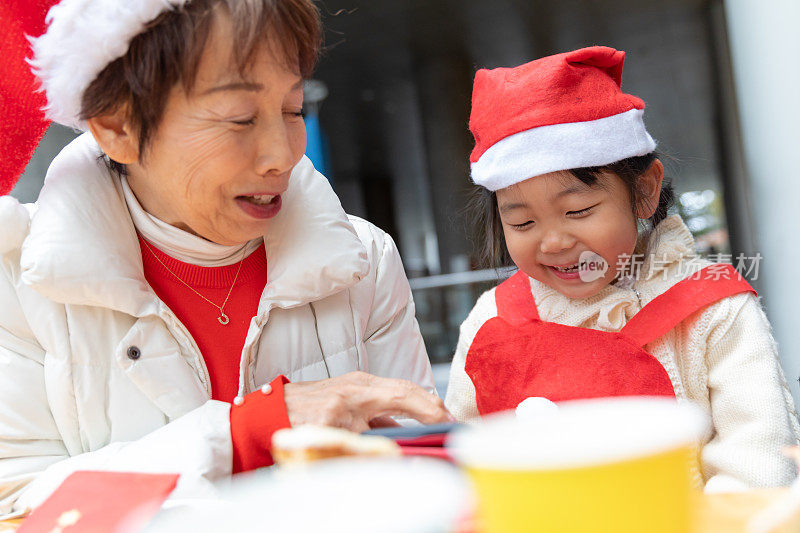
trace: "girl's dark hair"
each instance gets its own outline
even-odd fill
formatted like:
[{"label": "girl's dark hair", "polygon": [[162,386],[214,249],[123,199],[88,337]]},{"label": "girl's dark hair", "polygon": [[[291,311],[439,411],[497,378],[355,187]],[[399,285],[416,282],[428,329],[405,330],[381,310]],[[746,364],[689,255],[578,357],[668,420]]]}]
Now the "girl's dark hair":
[{"label": "girl's dark hair", "polygon": [[[481,267],[494,268],[513,265],[506,244],[497,204],[496,193],[478,185],[467,209],[469,218],[474,221],[478,238],[478,259]],[[573,169],[567,171],[583,183],[590,186],[597,184],[598,180],[603,173],[613,173],[623,181],[629,190],[631,201],[631,209],[634,213],[637,205],[642,201],[642,194],[639,188],[639,178],[647,171],[658,156],[657,151],[645,155],[628,158],[608,165]],[[645,232],[649,233],[668,216],[669,209],[673,206],[675,198],[673,186],[665,176],[661,189],[658,204],[653,215],[645,221]]]}]

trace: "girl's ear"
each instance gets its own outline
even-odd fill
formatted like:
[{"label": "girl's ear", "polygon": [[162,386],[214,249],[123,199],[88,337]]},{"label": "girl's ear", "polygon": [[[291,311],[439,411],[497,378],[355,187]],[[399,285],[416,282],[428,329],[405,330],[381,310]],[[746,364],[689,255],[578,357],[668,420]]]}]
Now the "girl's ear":
[{"label": "girl's ear", "polygon": [[638,199],[636,207],[636,216],[640,219],[647,219],[653,216],[658,206],[662,186],[663,176],[663,165],[660,160],[656,158],[642,175],[637,178],[637,183]]},{"label": "girl's ear", "polygon": [[113,112],[87,119],[89,129],[103,152],[112,160],[121,164],[133,164],[139,160],[138,136],[131,126],[127,106],[121,106]]}]

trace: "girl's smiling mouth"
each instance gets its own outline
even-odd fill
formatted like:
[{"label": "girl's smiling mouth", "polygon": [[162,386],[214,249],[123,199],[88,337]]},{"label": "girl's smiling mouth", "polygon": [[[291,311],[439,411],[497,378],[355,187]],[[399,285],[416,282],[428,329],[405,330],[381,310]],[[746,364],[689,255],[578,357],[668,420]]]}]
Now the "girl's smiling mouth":
[{"label": "girl's smiling mouth", "polygon": [[579,272],[580,264],[577,262],[575,263],[561,266],[545,265],[544,266],[557,277],[564,280],[570,280],[579,279]]}]

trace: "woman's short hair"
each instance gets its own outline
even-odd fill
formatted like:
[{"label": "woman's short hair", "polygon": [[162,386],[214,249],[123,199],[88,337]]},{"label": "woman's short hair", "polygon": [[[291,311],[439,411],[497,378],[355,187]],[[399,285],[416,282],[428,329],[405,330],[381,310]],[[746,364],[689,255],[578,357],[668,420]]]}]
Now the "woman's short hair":
[{"label": "woman's short hair", "polygon": [[243,73],[262,46],[275,43],[282,49],[273,51],[277,57],[283,57],[288,67],[299,69],[300,76],[309,77],[315,66],[321,43],[321,25],[319,13],[312,0],[192,0],[182,8],[166,11],[153,21],[146,30],[133,39],[126,54],[108,65],[86,89],[82,97],[81,116],[82,120],[116,111],[122,104],[127,106],[131,123],[138,132],[140,154],[144,153],[163,116],[167,99],[172,88],[180,82],[188,93],[194,85],[201,57],[210,33],[215,14],[221,8],[230,16],[233,30],[232,59]]}]

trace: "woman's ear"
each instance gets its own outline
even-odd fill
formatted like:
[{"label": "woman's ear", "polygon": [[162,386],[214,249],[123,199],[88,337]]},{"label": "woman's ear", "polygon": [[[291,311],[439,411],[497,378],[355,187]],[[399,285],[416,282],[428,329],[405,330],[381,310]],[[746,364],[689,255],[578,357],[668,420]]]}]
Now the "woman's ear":
[{"label": "woman's ear", "polygon": [[640,219],[647,219],[653,216],[658,206],[663,180],[663,165],[660,160],[656,158],[649,167],[637,180],[638,201],[636,207],[636,216]]},{"label": "woman's ear", "polygon": [[87,119],[89,129],[103,152],[112,160],[121,164],[133,164],[139,160],[138,136],[131,126],[127,106],[120,106],[113,112]]}]

